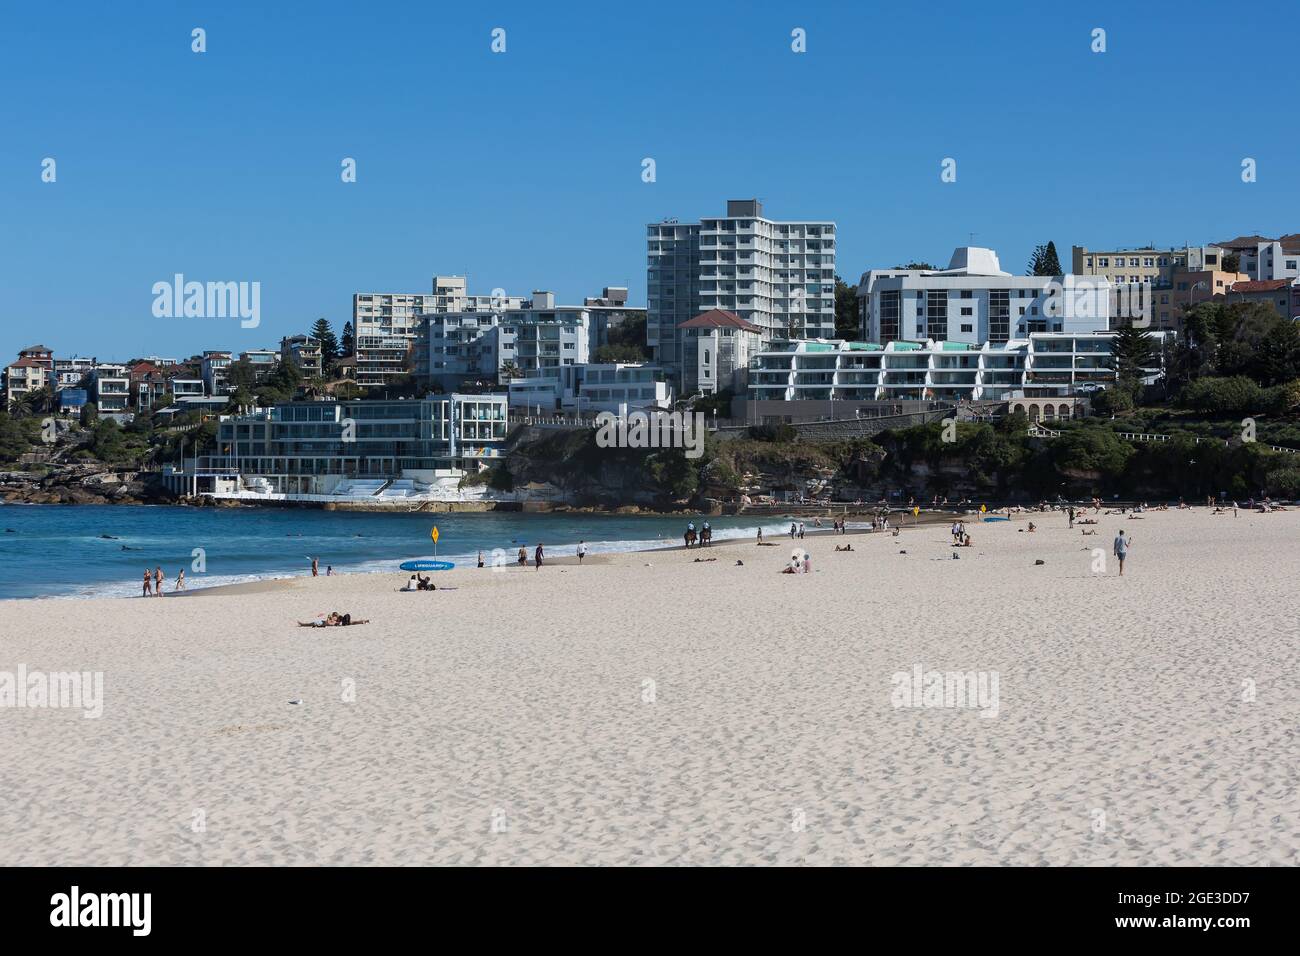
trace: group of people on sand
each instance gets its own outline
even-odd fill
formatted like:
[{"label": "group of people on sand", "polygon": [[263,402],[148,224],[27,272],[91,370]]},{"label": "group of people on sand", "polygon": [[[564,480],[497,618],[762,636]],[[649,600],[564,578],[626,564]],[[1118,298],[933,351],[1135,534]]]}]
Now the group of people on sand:
[{"label": "group of people on sand", "polygon": [[[148,568],[144,570],[142,596],[163,596],[163,587],[165,576],[159,565],[151,572]],[[173,593],[185,590],[185,572],[183,567],[179,572],[172,589]]]},{"label": "group of people on sand", "polygon": [[790,574],[808,574],[812,573],[812,565],[810,553],[797,551],[792,554],[790,562],[781,573]]},{"label": "group of people on sand", "polygon": [[958,547],[971,547],[971,538],[966,529],[965,523],[961,520],[956,520],[949,530],[953,540],[953,546]]}]

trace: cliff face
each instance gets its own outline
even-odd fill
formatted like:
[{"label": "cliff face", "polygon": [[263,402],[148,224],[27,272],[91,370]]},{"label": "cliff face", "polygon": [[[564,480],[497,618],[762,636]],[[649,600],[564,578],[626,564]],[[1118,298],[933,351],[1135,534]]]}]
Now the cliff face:
[{"label": "cliff face", "polygon": [[0,497],[9,502],[51,504],[135,504],[168,502],[176,499],[165,487],[158,473],[116,470],[106,465],[62,465],[44,474],[24,472],[0,472]]}]

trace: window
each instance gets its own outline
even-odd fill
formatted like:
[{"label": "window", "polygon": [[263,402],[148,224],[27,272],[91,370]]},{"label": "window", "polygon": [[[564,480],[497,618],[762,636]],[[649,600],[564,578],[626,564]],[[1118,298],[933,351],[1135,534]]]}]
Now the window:
[{"label": "window", "polygon": [[948,295],[946,290],[930,290],[927,296],[927,333],[929,337],[937,341],[944,341],[947,337],[947,309]]},{"label": "window", "polygon": [[960,328],[962,333],[973,333],[973,328],[972,324],[963,323]]},{"label": "window", "polygon": [[1137,267],[1140,261],[1138,257],[1129,257],[1128,263],[1130,267]]},{"label": "window", "polygon": [[971,299],[973,296],[973,292],[969,290],[962,290],[959,296],[963,299]]},{"label": "window", "polygon": [[1143,262],[1143,266],[1149,268],[1154,267],[1154,259],[1151,257],[1144,257]]},{"label": "window", "polygon": [[882,343],[896,340],[899,336],[899,320],[900,292],[896,290],[881,291],[880,299],[879,335]]},{"label": "window", "polygon": [[973,307],[962,307],[960,311],[963,317],[972,316],[973,314]]},{"label": "window", "polygon": [[1097,260],[1099,268],[1109,268],[1109,258],[1100,258]]},{"label": "window", "polygon": [[990,342],[1006,342],[1010,336],[1010,327],[1009,290],[991,290],[989,294],[989,330],[988,334]]}]

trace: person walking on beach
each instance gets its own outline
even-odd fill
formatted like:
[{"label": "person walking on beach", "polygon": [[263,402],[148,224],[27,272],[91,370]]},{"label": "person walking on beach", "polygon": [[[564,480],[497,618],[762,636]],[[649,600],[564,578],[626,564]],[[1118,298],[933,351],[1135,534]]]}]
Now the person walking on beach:
[{"label": "person walking on beach", "polygon": [[520,546],[518,553],[517,562],[519,566],[526,567],[527,563],[527,552],[525,546]]},{"label": "person walking on beach", "polygon": [[142,596],[151,596],[152,584],[152,575],[149,569],[147,567],[144,572],[143,581],[143,589]]},{"label": "person walking on beach", "polygon": [[534,560],[535,558],[535,570],[539,570],[543,563],[544,555],[543,545],[540,543],[536,546]]},{"label": "person walking on beach", "polygon": [[319,576],[318,562],[318,558],[312,556],[311,561],[311,575],[315,577]]},{"label": "person walking on beach", "polygon": [[801,521],[798,525],[798,538],[802,540],[805,537],[806,529],[805,523]]},{"label": "person walking on beach", "polygon": [[477,557],[477,567],[481,569],[484,567],[484,559],[483,552],[480,550]]},{"label": "person walking on beach", "polygon": [[1128,550],[1131,544],[1131,540],[1121,528],[1113,542],[1113,550],[1119,564],[1119,573],[1122,577],[1124,573],[1124,565]]},{"label": "person walking on beach", "polygon": [[165,576],[160,566],[156,566],[154,574],[155,584],[155,596],[163,596],[163,583]]},{"label": "person walking on beach", "polygon": [[757,530],[757,543],[762,545],[763,541],[763,531],[761,525]]},{"label": "person walking on beach", "polygon": [[585,541],[580,540],[580,541],[577,547],[577,555],[580,566],[587,553],[587,546],[585,545]]},{"label": "person walking on beach", "polygon": [[1071,530],[1074,526],[1075,516],[1075,511],[1073,505],[1068,508],[1068,517],[1069,527]]},{"label": "person walking on beach", "polygon": [[789,533],[792,540],[795,538],[798,531],[798,526],[796,522],[792,522]]},{"label": "person walking on beach", "polygon": [[183,566],[179,572],[174,587],[174,591],[184,591],[185,587],[185,572]]}]

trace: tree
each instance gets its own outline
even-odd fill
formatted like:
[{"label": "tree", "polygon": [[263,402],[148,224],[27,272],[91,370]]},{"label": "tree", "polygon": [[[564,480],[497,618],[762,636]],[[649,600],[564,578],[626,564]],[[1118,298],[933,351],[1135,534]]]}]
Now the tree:
[{"label": "tree", "polygon": [[1056,249],[1053,241],[1049,241],[1046,245],[1038,245],[1031,256],[1027,275],[1052,277],[1062,275],[1063,270],[1060,264]]},{"label": "tree", "polygon": [[608,344],[597,347],[593,357],[593,363],[638,363],[643,362],[647,359],[641,349],[634,345],[620,344]]},{"label": "tree", "polygon": [[1240,255],[1237,253],[1226,253],[1223,257],[1222,265],[1224,271],[1231,273],[1235,273],[1239,272],[1240,262]]},{"label": "tree", "polygon": [[1228,377],[1207,377],[1196,380],[1183,389],[1179,396],[1179,402],[1184,406],[1204,414],[1219,415],[1249,414],[1258,411],[1262,400],[1261,391],[1257,383],[1244,376]]},{"label": "tree", "polygon": [[353,355],[355,346],[355,342],[354,329],[351,321],[346,321],[343,328],[339,344],[341,358]]},{"label": "tree", "polygon": [[1154,342],[1145,332],[1135,328],[1129,323],[1118,328],[1113,342],[1112,353],[1108,365],[1115,370],[1117,379],[1121,382],[1139,383],[1145,370],[1158,364]]},{"label": "tree", "polygon": [[322,358],[322,364],[326,367],[330,366],[339,355],[339,343],[327,319],[321,317],[314,323],[308,335],[320,343]]},{"label": "tree", "polygon": [[861,336],[857,292],[856,287],[846,283],[837,274],[834,278],[835,284],[835,337],[854,341]]},{"label": "tree", "polygon": [[891,268],[895,270],[930,271],[937,271],[937,267],[927,262],[920,262],[914,261],[904,265],[897,265]]},{"label": "tree", "polygon": [[500,375],[508,380],[522,377],[523,373],[513,360],[508,360],[503,362],[500,368]]},{"label": "tree", "polygon": [[643,313],[634,313],[617,323],[607,328],[605,345],[619,350],[614,353],[625,357],[615,361],[632,362],[646,362],[649,357],[646,351],[646,319]]}]

